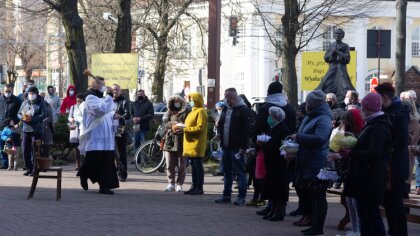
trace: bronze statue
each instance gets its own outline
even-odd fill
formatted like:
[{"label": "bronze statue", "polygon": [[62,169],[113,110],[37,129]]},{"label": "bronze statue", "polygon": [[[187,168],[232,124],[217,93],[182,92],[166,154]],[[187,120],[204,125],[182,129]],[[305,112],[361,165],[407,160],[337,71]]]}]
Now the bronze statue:
[{"label": "bronze statue", "polygon": [[329,64],[329,68],[327,72],[316,89],[320,89],[325,93],[334,93],[336,96],[339,103],[343,103],[347,90],[355,90],[351,82],[350,78],[348,74],[346,65],[350,62],[350,57],[349,46],[341,41],[345,34],[343,30],[339,28],[340,29],[335,30],[334,35],[336,42],[331,43],[324,56],[324,60]]}]

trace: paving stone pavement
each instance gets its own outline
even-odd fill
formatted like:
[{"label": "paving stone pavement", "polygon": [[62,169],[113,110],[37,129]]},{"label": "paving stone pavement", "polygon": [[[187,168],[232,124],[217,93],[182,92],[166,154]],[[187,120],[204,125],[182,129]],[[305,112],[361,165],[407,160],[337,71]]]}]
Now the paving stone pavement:
[{"label": "paving stone pavement", "polygon": [[[104,195],[98,194],[98,185],[89,184],[89,191],[83,191],[79,184],[79,180],[70,166],[66,166],[63,173],[62,192],[62,197],[61,201],[55,201],[55,180],[40,179],[33,199],[26,200],[32,178],[23,176],[23,171],[0,171],[0,236],[17,235],[21,236],[32,235],[96,235],[100,236],[129,235],[263,235],[300,235],[300,228],[291,224],[299,218],[287,216],[283,222],[271,222],[263,220],[255,214],[258,208],[228,204],[219,205],[213,202],[221,193],[223,186],[221,177],[205,176],[205,195],[197,196],[190,196],[174,192],[167,193],[162,190],[166,187],[166,176],[162,174],[145,175],[130,170],[127,182],[120,183],[121,187],[115,190],[116,195]],[[337,196],[328,195],[328,213],[325,225],[324,235],[344,235],[345,232],[336,230],[336,226],[344,211]],[[297,199],[295,193],[291,191],[290,201],[287,207],[288,212],[296,208]],[[420,225],[409,223],[410,235],[417,235],[420,230]],[[191,179],[189,174],[184,189],[189,188]],[[253,194],[249,193],[248,198]]]}]

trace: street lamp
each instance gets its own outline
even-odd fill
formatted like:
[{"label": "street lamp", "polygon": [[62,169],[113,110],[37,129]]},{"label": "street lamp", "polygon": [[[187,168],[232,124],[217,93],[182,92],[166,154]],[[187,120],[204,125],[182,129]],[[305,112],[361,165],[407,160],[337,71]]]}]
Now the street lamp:
[{"label": "street lamp", "polygon": [[118,19],[112,16],[112,13],[106,12],[103,13],[103,18],[106,20],[111,20],[115,22],[116,23],[118,23]]}]

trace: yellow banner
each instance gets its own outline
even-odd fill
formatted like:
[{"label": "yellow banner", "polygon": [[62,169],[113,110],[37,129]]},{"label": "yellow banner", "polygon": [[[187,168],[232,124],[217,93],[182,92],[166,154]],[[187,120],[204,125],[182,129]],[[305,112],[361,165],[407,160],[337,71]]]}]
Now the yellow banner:
[{"label": "yellow banner", "polygon": [[111,86],[112,84],[116,84],[120,85],[122,89],[137,89],[138,69],[138,54],[134,53],[114,53],[110,54],[92,54],[92,64],[91,69],[93,74],[105,78],[106,86]]},{"label": "yellow banner", "polygon": [[[322,79],[328,71],[329,64],[324,61],[324,56],[325,52],[302,52],[302,66],[301,89],[304,90],[308,90],[310,91],[315,89],[319,84]],[[347,66],[347,70],[350,77],[352,83],[355,88],[356,86],[356,61],[357,55],[355,51],[351,51],[350,54],[351,59],[349,64]]]}]

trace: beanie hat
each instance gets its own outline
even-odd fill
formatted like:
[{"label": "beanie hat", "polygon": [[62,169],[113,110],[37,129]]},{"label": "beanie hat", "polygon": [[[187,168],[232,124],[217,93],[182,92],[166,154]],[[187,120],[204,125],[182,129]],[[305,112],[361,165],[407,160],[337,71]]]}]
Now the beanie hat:
[{"label": "beanie hat", "polygon": [[270,115],[279,122],[281,122],[285,119],[285,115],[286,117],[284,110],[279,107],[273,106],[269,108],[269,115]]},{"label": "beanie hat", "polygon": [[361,104],[363,109],[374,112],[378,112],[382,110],[382,99],[380,94],[378,93],[369,92],[364,98],[363,97]]},{"label": "beanie hat", "polygon": [[313,91],[307,95],[306,100],[306,102],[310,107],[315,108],[325,103],[326,98],[326,94],[323,91],[319,90],[315,90]]},{"label": "beanie hat", "polygon": [[270,95],[278,93],[282,93],[283,87],[283,86],[279,81],[276,81],[272,82],[269,86],[267,91],[267,95]]},{"label": "beanie hat", "polygon": [[37,88],[35,87],[31,87],[28,89],[28,93],[31,92],[38,94],[39,92]]}]

